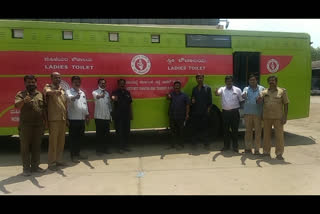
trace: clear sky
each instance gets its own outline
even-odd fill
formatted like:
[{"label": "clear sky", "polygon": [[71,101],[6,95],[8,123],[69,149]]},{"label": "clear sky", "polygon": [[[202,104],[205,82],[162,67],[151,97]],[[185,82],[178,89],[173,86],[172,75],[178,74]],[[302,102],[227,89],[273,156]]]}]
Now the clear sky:
[{"label": "clear sky", "polygon": [[[246,30],[267,31],[290,32],[297,32],[308,33],[311,37],[311,42],[313,42],[312,47],[316,48],[320,46],[320,19],[228,19],[229,23],[228,29],[233,30]],[[222,24],[226,24],[223,21]]]}]

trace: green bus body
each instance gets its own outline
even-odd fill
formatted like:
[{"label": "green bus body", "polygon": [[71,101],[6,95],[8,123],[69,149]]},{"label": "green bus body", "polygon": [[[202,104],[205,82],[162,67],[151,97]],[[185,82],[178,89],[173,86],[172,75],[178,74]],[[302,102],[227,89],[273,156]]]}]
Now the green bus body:
[{"label": "green bus body", "polygon": [[[16,21],[0,20],[0,52],[6,51],[43,52],[61,52],[138,54],[213,55],[232,55],[237,52],[258,52],[262,56],[292,56],[290,63],[279,72],[275,73],[278,78],[278,86],[287,89],[290,102],[288,119],[295,119],[309,117],[311,78],[311,68],[310,35],[303,33],[265,32],[227,30],[202,28],[193,26],[187,27],[159,26],[146,26],[66,23],[61,23],[34,21]],[[134,117],[131,125],[131,129],[159,128],[168,127],[168,109],[169,101],[163,96],[154,98],[137,98],[133,100],[133,107]],[[186,47],[186,34],[203,35],[231,35],[231,48]],[[215,88],[224,87],[224,75],[205,75],[205,83],[211,87],[213,92]],[[136,75],[95,74],[95,73],[82,75],[78,73],[84,83],[86,78],[113,77],[131,77]],[[183,91],[189,95],[196,84],[195,75],[181,75],[189,77],[188,82],[183,86]],[[17,127],[0,127],[0,135],[8,135],[17,134]],[[24,35],[22,39],[12,39],[12,29],[24,29]],[[24,74],[7,73],[2,70],[0,77],[9,79],[13,77],[23,78]],[[62,35],[63,30],[73,31],[73,40],[63,40]],[[110,42],[108,34],[116,31],[119,36],[119,42]],[[273,74],[260,74],[260,85],[267,87],[267,77]],[[8,110],[13,109],[14,97],[12,97],[12,105],[3,107],[0,111],[0,117],[4,115]],[[160,35],[160,43],[151,43],[151,35]],[[213,103],[221,108],[221,98],[213,95]],[[87,130],[95,130],[94,120],[91,120]],[[146,74],[138,77],[165,77],[165,75],[150,75]],[[49,77],[50,73],[38,75],[34,74],[39,77]],[[62,79],[71,78],[71,74],[66,75],[62,74]],[[14,84],[21,84],[21,91],[25,88],[22,81]]]}]

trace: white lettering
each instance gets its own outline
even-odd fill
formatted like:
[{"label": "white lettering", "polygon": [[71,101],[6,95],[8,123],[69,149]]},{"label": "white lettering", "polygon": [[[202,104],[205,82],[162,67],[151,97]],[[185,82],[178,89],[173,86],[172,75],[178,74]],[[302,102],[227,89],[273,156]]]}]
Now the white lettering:
[{"label": "white lettering", "polygon": [[127,81],[127,84],[130,85],[131,84],[138,85],[138,81]]},{"label": "white lettering", "polygon": [[20,110],[16,109],[12,109],[14,110],[10,110],[10,114],[19,114],[20,112]]},{"label": "white lettering", "polygon": [[44,61],[68,61],[68,58],[65,58],[61,57],[63,58],[55,57],[46,57],[45,56]]},{"label": "white lettering", "polygon": [[189,68],[189,70],[205,70],[205,66],[188,66]]},{"label": "white lettering", "polygon": [[169,84],[173,81],[169,80],[164,80],[163,79],[162,84]]},{"label": "white lettering", "polygon": [[19,119],[21,118],[17,117],[11,117],[11,121],[15,122],[19,122]]},{"label": "white lettering", "polygon": [[206,63],[207,62],[206,59],[189,59],[182,58],[178,59],[179,62],[194,63]]},{"label": "white lettering", "polygon": [[84,66],[86,65],[71,65],[72,67],[72,69],[79,70],[93,70],[94,66],[90,65],[92,66],[88,65]]},{"label": "white lettering", "polygon": [[82,58],[74,57],[70,60],[80,62],[91,62],[94,61],[90,58]]},{"label": "white lettering", "polygon": [[186,70],[186,66],[168,66],[168,70]]},{"label": "white lettering", "polygon": [[68,65],[45,65],[45,69],[68,69]]},{"label": "white lettering", "polygon": [[142,80],[138,82],[141,84],[153,84],[153,80],[150,81]]}]

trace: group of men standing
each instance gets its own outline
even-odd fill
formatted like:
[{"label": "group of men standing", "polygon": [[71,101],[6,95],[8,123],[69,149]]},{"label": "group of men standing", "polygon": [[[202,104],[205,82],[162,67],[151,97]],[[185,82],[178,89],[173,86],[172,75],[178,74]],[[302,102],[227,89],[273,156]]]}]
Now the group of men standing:
[{"label": "group of men standing", "polygon": [[[71,77],[72,88],[65,91],[60,85],[62,76],[57,72],[53,72],[51,76],[51,84],[46,84],[42,93],[37,90],[37,80],[35,76],[29,75],[24,76],[25,90],[18,92],[15,98],[15,107],[21,109],[19,126],[20,144],[24,175],[29,176],[33,172],[45,172],[39,167],[40,159],[41,138],[45,129],[49,129],[48,169],[55,171],[61,166],[67,165],[63,160],[66,127],[69,127],[70,153],[72,162],[79,163],[81,159],[88,159],[86,155],[80,154],[80,143],[83,138],[85,130],[85,124],[90,121],[86,95],[81,89],[81,80],[79,76]],[[239,110],[242,102],[244,102],[244,114],[246,127],[245,140],[245,152],[252,153],[252,142],[253,128],[255,132],[254,154],[259,154],[260,143],[261,139],[262,121],[264,126],[263,149],[263,155],[270,156],[271,144],[271,130],[274,125],[276,138],[276,151],[277,159],[283,160],[284,145],[283,126],[286,122],[289,102],[285,89],[277,87],[277,76],[268,76],[269,89],[267,89],[257,84],[257,77],[252,75],[249,79],[249,86],[243,90],[233,85],[233,76],[225,76],[225,86],[215,90],[215,96],[221,96],[224,139],[224,146],[223,151],[230,149],[231,139],[234,152],[238,152],[238,129],[240,118]],[[192,124],[192,144],[196,145],[198,140],[203,141],[205,146],[209,147],[208,131],[209,116],[212,106],[212,92],[210,87],[204,84],[204,75],[196,75],[197,86],[192,89],[191,102],[187,95],[181,91],[181,85],[179,81],[174,82],[174,90],[166,96],[171,101],[169,109],[170,127],[173,138],[172,147],[177,143],[177,148],[182,148],[186,123]],[[118,80],[118,89],[112,92],[111,97],[106,90],[106,80],[101,78],[98,82],[98,88],[92,92],[95,103],[94,117],[95,121],[97,142],[96,149],[97,155],[110,154],[108,146],[111,120],[114,120],[119,152],[131,151],[128,147],[130,128],[130,122],[133,118],[132,109],[132,98],[130,92],[126,90],[124,79]],[[30,146],[31,148],[31,161],[30,158]]]},{"label": "group of men standing", "polygon": [[[61,75],[57,72],[51,73],[51,84],[46,84],[42,93],[37,90],[37,80],[35,76],[31,75],[24,76],[25,90],[18,92],[15,98],[15,107],[21,110],[19,126],[20,145],[23,167],[23,175],[28,176],[33,172],[45,172],[39,166],[40,162],[41,140],[45,130],[49,128],[48,169],[55,171],[61,166],[68,166],[63,160],[63,154],[65,142],[65,137],[66,127],[69,127],[70,153],[72,162],[79,163],[81,159],[87,159],[88,157],[80,153],[80,143],[83,138],[85,130],[85,124],[89,122],[89,114],[86,95],[81,89],[81,80],[79,76],[74,76],[71,78],[72,88],[65,91],[60,85],[61,81]],[[132,100],[130,92],[125,89],[125,79],[118,80],[118,89],[112,92],[111,99],[106,89],[106,81],[103,79],[98,79],[98,89],[92,92],[93,97],[95,101],[95,110],[94,115],[96,127],[97,144],[96,149],[97,155],[101,155],[104,153],[109,153],[107,145],[110,129],[110,124],[112,117],[115,122],[116,134],[119,141],[119,152],[130,151],[128,147],[128,138],[130,130],[130,121],[132,118]],[[31,149],[31,161],[30,158],[30,147]]]},{"label": "group of men standing", "polygon": [[[222,151],[230,150],[232,140],[232,147],[235,152],[239,152],[238,143],[238,131],[240,119],[240,114],[239,109],[244,102],[244,115],[246,131],[245,134],[245,153],[252,153],[253,129],[255,133],[254,148],[254,154],[259,155],[262,127],[264,127],[263,148],[263,155],[270,157],[271,143],[271,135],[272,125],[275,129],[276,143],[276,158],[283,161],[284,143],[283,125],[287,122],[288,106],[289,101],[285,89],[277,87],[277,76],[268,76],[269,88],[266,89],[262,86],[258,85],[257,77],[253,75],[249,75],[249,86],[245,87],[243,91],[239,88],[233,85],[233,76],[225,76],[225,86],[215,90],[215,96],[221,96],[223,129],[224,135],[224,146]],[[192,142],[194,146],[198,139],[203,141],[205,146],[208,147],[208,122],[211,106],[212,108],[212,95],[211,88],[204,84],[204,75],[195,75],[198,85],[193,88],[191,98],[191,102],[186,94],[181,91],[181,82],[174,82],[174,91],[168,94],[168,99],[171,100],[169,112],[171,132],[173,136],[172,147],[175,147],[174,143],[179,142],[178,148],[183,147],[183,132],[186,123],[189,119],[192,129]]]}]

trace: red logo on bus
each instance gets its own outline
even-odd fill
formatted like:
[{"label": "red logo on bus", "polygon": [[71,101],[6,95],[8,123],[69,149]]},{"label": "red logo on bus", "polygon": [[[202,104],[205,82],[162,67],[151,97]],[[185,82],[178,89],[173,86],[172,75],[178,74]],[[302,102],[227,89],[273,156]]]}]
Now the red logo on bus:
[{"label": "red logo on bus", "polygon": [[133,57],[131,61],[131,66],[134,72],[140,75],[142,75],[148,73],[151,67],[151,63],[148,57],[147,57],[143,55],[138,55],[134,57]]}]

